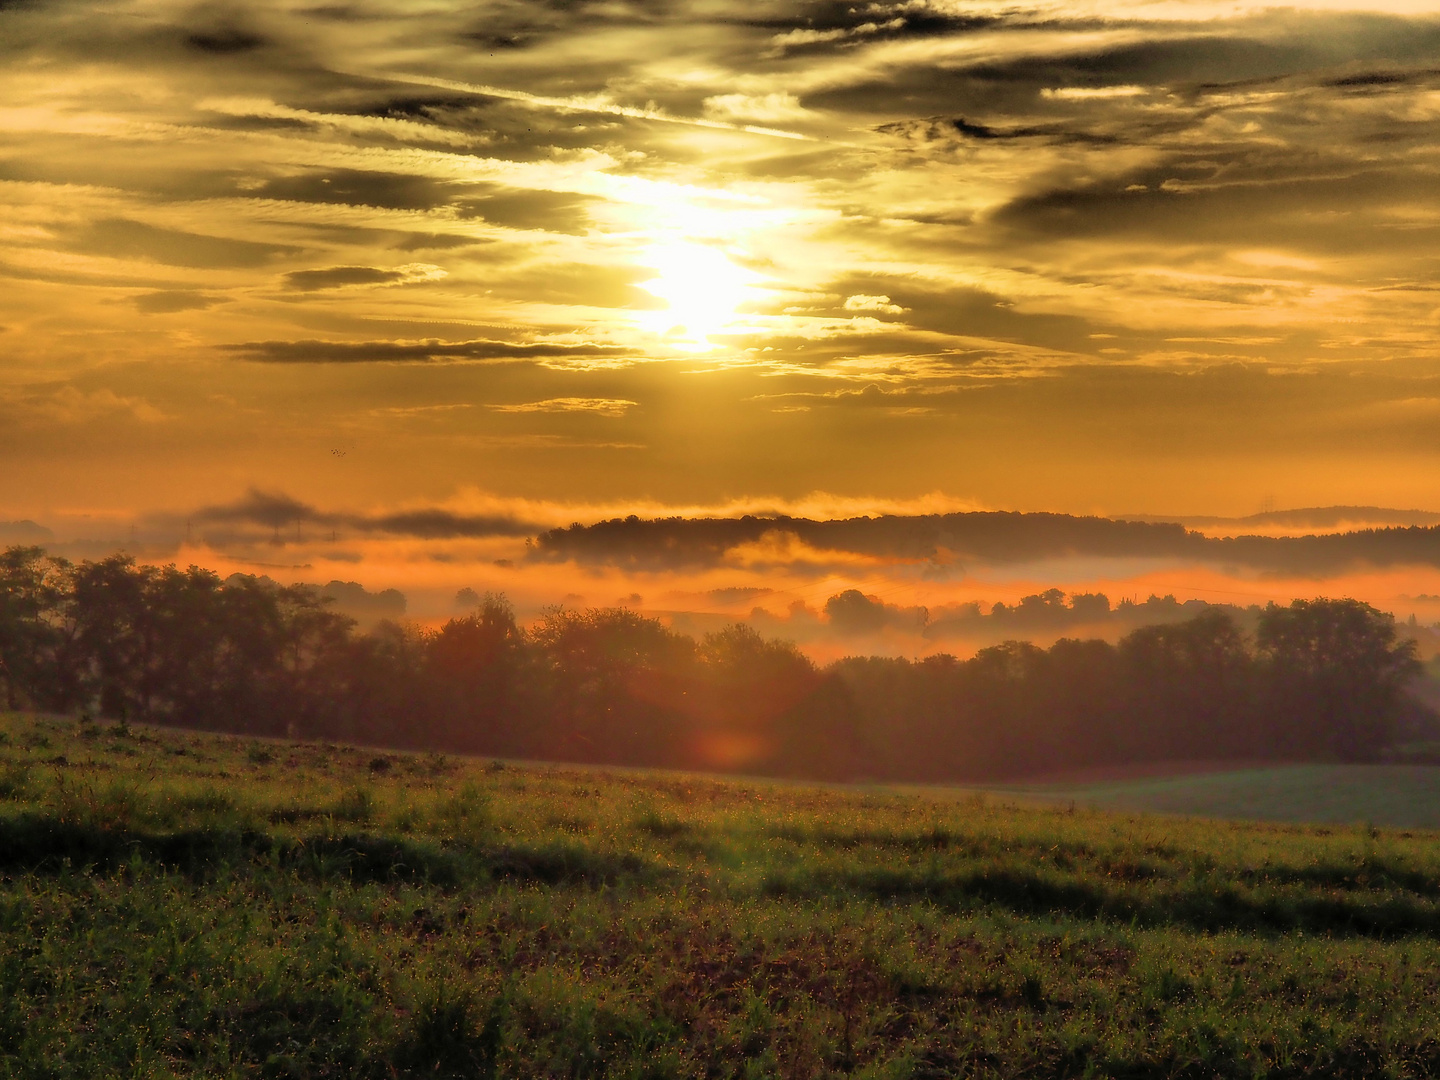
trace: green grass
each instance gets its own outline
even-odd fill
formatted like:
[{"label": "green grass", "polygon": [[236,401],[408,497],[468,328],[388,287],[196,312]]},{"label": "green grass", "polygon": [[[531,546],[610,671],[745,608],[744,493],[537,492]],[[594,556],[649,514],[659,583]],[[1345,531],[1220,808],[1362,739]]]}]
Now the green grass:
[{"label": "green grass", "polygon": [[1440,838],[1431,833],[1215,822],[953,798],[664,774],[493,763],[9,716],[0,725],[0,1077],[434,1077],[1164,1077],[1433,1076],[1440,1072]]},{"label": "green grass", "polygon": [[1440,767],[1425,765],[1299,765],[1110,783],[1010,788],[1015,793],[1103,808],[1269,821],[1386,825],[1401,828],[1440,829]]}]

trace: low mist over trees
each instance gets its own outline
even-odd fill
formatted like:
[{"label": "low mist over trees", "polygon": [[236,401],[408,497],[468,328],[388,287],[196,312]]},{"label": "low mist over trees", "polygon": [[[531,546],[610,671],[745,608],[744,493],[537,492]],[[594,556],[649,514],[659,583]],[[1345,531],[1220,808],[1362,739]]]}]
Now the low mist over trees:
[{"label": "low mist over trees", "polygon": [[[478,597],[473,610],[433,631],[386,621],[364,634],[320,590],[238,575],[223,580],[207,569],[141,566],[123,555],[74,565],[35,548],[11,548],[0,555],[0,700],[5,706],[91,714],[260,735],[320,737],[386,745],[602,763],[719,769],[792,776],[940,781],[1016,776],[1057,769],[1179,759],[1375,760],[1396,744],[1431,733],[1433,716],[1409,698],[1406,685],[1420,672],[1413,642],[1399,640],[1391,617],[1355,600],[1311,600],[1261,611],[1254,635],[1245,634],[1227,612],[1210,607],[1188,621],[1138,628],[1117,643],[1063,639],[1047,649],[1011,640],[964,660],[941,654],[921,661],[853,657],[820,669],[788,642],[769,641],[741,623],[695,640],[628,609],[550,610],[533,628],[521,628],[503,596]],[[854,597],[841,596],[831,617],[870,618]]]}]

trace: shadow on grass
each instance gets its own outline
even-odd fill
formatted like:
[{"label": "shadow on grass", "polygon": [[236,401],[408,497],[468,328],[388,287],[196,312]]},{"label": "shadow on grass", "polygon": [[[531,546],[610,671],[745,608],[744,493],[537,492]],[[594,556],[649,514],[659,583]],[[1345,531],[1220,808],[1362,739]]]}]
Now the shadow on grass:
[{"label": "shadow on grass", "polygon": [[392,1052],[392,1063],[405,1071],[405,1075],[486,1080],[495,1076],[498,1057],[504,1040],[505,1002],[501,997],[481,1005],[469,991],[454,992],[442,987],[418,1005],[409,1031]]},{"label": "shadow on grass", "polygon": [[[1191,871],[1191,863],[1180,850],[1168,845],[1147,845],[1142,857],[1130,852],[1109,851],[1082,841],[1002,839],[952,831],[936,825],[933,829],[912,833],[877,830],[831,830],[783,826],[769,831],[773,837],[816,848],[849,850],[869,847],[912,855],[944,850],[974,859],[999,861],[1017,856],[1064,871],[1074,868],[1092,871],[1106,877],[1137,881],[1156,879],[1180,880]],[[1350,892],[1375,891],[1400,891],[1440,901],[1440,877],[1373,852],[1356,861],[1314,863],[1301,866],[1280,865],[1221,871],[1235,880],[1252,887],[1292,885]]]},{"label": "shadow on grass", "polygon": [[1247,890],[1200,879],[1144,888],[1038,873],[1015,867],[982,868],[950,873],[912,869],[871,867],[865,869],[773,872],[763,880],[762,891],[768,895],[810,899],[845,896],[904,903],[928,902],[946,910],[967,912],[993,906],[1021,914],[1060,916],[1153,927],[1176,925],[1199,931],[1282,932],[1300,930],[1328,935],[1388,938],[1440,931],[1440,906],[1419,897],[1395,894],[1359,895],[1272,889]]},{"label": "shadow on grass", "polygon": [[611,885],[626,881],[649,885],[666,879],[671,872],[632,853],[610,853],[566,843],[467,845],[430,844],[364,833],[286,837],[255,830],[198,829],[165,833],[109,828],[45,815],[22,815],[0,819],[0,872],[58,873],[84,869],[112,870],[141,863],[200,878],[249,866],[288,870],[309,878],[347,880],[355,883],[417,881],[448,888],[499,879],[554,885]]}]

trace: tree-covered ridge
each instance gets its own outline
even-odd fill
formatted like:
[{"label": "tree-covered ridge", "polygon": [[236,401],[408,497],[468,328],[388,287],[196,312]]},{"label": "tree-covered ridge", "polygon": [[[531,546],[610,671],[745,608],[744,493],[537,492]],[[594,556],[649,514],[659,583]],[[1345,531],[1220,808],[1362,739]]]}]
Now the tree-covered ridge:
[{"label": "tree-covered ridge", "polygon": [[954,566],[967,560],[999,565],[1070,555],[1116,558],[1170,558],[1279,571],[1314,573],[1334,572],[1355,564],[1440,566],[1440,526],[1385,527],[1299,536],[1208,536],[1179,524],[1050,513],[977,511],[910,516],[892,515],[820,520],[781,515],[728,518],[619,518],[543,531],[533,540],[528,557],[535,561],[574,561],[639,569],[696,567],[720,564],[730,551],[775,535],[791,538],[810,549]]},{"label": "tree-covered ridge", "polygon": [[1224,610],[1210,609],[1185,622],[1139,628],[1117,643],[1063,639],[1048,649],[1012,640],[964,660],[942,654],[923,659],[849,658],[820,669],[791,643],[767,640],[741,623],[696,640],[628,609],[550,610],[534,627],[521,627],[503,597],[486,596],[473,611],[434,630],[386,622],[363,634],[315,589],[238,576],[223,580],[208,569],[142,566],[126,556],[73,564],[36,548],[10,548],[0,558],[0,692],[9,707],[85,713],[260,735],[304,735],[403,747],[433,747],[513,757],[730,770],[793,776],[941,781],[1020,775],[1062,768],[1192,758],[1367,761],[1429,729],[1432,717],[1405,694],[1419,668],[1413,642],[1399,640],[1392,617],[1357,601],[1321,599],[1265,608],[1250,636]]}]

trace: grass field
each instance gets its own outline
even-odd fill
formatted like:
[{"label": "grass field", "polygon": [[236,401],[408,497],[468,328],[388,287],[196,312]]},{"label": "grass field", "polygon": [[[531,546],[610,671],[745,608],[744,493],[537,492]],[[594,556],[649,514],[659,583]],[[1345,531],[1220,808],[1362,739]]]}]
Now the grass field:
[{"label": "grass field", "polygon": [[951,797],[471,761],[310,744],[271,743],[14,715],[0,718],[0,1068],[9,1077],[738,1077],[1420,1077],[1440,1074],[1440,839],[1429,832],[1211,822]]},{"label": "grass field", "polygon": [[1410,829],[1440,829],[1440,767],[1423,765],[1293,765],[1280,767],[1243,769],[1100,783],[1024,785],[995,789],[997,795],[1041,799],[1099,808],[1263,821],[1382,825]]}]

